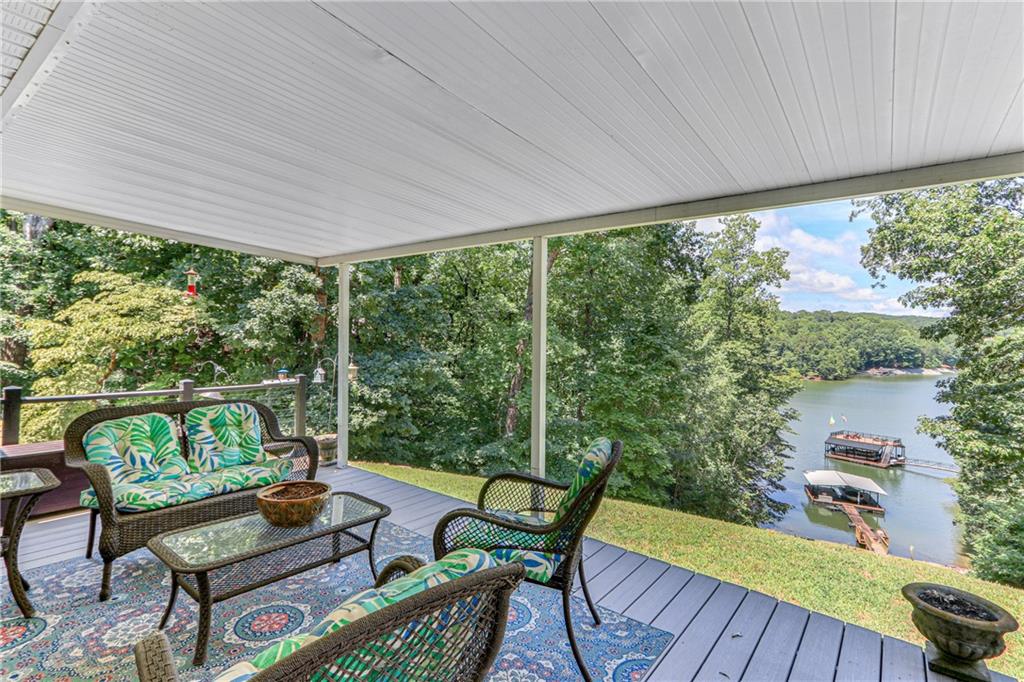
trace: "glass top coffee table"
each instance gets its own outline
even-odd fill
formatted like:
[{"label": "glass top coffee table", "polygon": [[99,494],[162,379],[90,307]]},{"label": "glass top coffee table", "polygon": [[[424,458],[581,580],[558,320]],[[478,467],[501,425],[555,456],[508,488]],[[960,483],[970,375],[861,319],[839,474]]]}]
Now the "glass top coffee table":
[{"label": "glass top coffee table", "polygon": [[0,547],[7,573],[9,585],[16,604],[25,618],[29,618],[35,613],[27,594],[30,584],[21,576],[17,562],[18,546],[24,526],[34,506],[42,494],[58,487],[61,483],[49,470],[41,468],[11,471],[0,473],[0,500],[7,501],[7,508],[3,523],[3,531]]},{"label": "glass top coffee table", "polygon": [[[172,572],[171,593],[159,627],[164,627],[173,609],[179,587],[189,594],[199,604],[199,627],[193,665],[202,665],[206,659],[213,604],[359,552],[367,550],[372,574],[376,579],[377,573],[373,558],[373,543],[380,520],[392,512],[389,507],[354,493],[339,492],[333,494],[318,517],[310,525],[293,528],[280,528],[268,524],[259,513],[246,514],[160,534],[150,540],[146,545]],[[368,538],[357,534],[355,528],[372,523]]]}]

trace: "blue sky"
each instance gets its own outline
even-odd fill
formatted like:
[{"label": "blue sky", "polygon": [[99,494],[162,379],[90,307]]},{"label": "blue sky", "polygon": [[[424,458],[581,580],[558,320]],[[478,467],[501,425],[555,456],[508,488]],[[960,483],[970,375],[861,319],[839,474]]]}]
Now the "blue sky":
[{"label": "blue sky", "polygon": [[[911,283],[888,277],[883,288],[872,288],[874,280],[859,263],[861,246],[868,241],[867,231],[874,224],[870,217],[862,215],[851,221],[852,203],[846,200],[758,212],[752,214],[762,223],[758,235],[758,248],[781,247],[790,253],[786,264],[792,276],[779,292],[782,308],[786,310],[822,310],[868,312],[895,314],[940,315],[942,311],[905,308],[896,298],[913,287]],[[698,220],[700,229],[714,229],[718,219]]]}]

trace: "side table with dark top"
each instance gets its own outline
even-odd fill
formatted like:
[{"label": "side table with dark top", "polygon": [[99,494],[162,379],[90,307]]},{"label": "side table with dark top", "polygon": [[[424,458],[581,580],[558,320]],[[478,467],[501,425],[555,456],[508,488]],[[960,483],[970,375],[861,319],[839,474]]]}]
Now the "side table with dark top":
[{"label": "side table with dark top", "polygon": [[66,466],[64,459],[64,440],[53,441],[0,445],[0,471],[27,470],[37,468],[47,468],[60,482],[60,486],[40,500],[31,513],[30,518],[61,511],[73,511],[81,509],[79,501],[80,493],[91,485],[82,469]]},{"label": "side table with dark top", "polygon": [[4,517],[2,539],[0,543],[10,588],[15,601],[24,617],[29,618],[35,613],[26,592],[30,587],[27,581],[21,576],[17,561],[20,538],[29,515],[42,494],[59,487],[60,482],[48,469],[39,468],[4,472],[0,472],[0,501],[7,501],[7,508]]},{"label": "side table with dark top", "polygon": [[[259,513],[251,513],[163,533],[149,540],[147,546],[171,571],[171,593],[158,629],[165,627],[172,611],[180,587],[199,604],[198,632],[193,664],[202,665],[206,660],[213,604],[345,557],[364,550],[368,552],[371,571],[375,578],[377,574],[373,558],[373,544],[379,521],[391,512],[390,507],[353,493],[337,492],[332,495],[320,515],[310,525],[291,528],[275,527],[266,522]],[[369,535],[364,537],[356,532],[357,527],[372,524]]]}]

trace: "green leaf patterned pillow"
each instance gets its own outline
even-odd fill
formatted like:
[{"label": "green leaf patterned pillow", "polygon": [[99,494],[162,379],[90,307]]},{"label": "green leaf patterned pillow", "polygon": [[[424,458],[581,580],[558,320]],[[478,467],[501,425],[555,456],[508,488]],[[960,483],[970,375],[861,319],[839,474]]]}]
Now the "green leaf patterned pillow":
[{"label": "green leaf patterned pillow", "polygon": [[244,403],[229,403],[191,409],[187,414],[185,420],[187,438],[189,445],[189,466],[193,472],[209,472],[236,465],[262,463],[267,457],[262,447],[259,417],[254,406]]},{"label": "green leaf patterned pillow", "polygon": [[171,417],[157,412],[109,420],[98,424],[87,431],[83,438],[83,447],[88,461],[104,465],[110,473],[113,483],[143,483],[158,480],[176,479],[190,471],[181,450],[178,427]]},{"label": "green leaf patterned pillow", "polygon": [[590,445],[579,466],[575,476],[558,507],[554,519],[556,521],[562,518],[584,487],[596,478],[603,471],[611,456],[612,446],[611,441],[607,438],[602,437],[597,439]]}]

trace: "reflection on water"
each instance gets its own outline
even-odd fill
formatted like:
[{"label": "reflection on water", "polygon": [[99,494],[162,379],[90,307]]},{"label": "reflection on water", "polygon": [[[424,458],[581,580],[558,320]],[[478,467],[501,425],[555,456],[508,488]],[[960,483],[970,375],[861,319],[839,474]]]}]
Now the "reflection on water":
[{"label": "reflection on water", "polygon": [[[837,382],[808,382],[791,403],[802,415],[790,425],[794,432],[789,439],[794,446],[794,451],[779,499],[794,506],[774,527],[794,535],[855,545],[854,533],[845,514],[812,504],[805,495],[803,475],[804,470],[832,468],[873,479],[889,494],[880,498],[887,512],[883,518],[868,513],[862,515],[872,528],[885,528],[891,538],[890,553],[902,556],[911,556],[911,546],[915,558],[947,564],[964,565],[964,560],[960,552],[959,531],[953,522],[956,497],[943,472],[912,467],[885,469],[825,459],[824,441],[830,431],[843,428],[901,437],[906,445],[908,458],[950,462],[950,457],[929,438],[915,432],[919,415],[936,416],[946,411],[934,398],[938,377],[905,376],[899,377],[863,377]],[[829,426],[830,416],[838,423]]]}]

